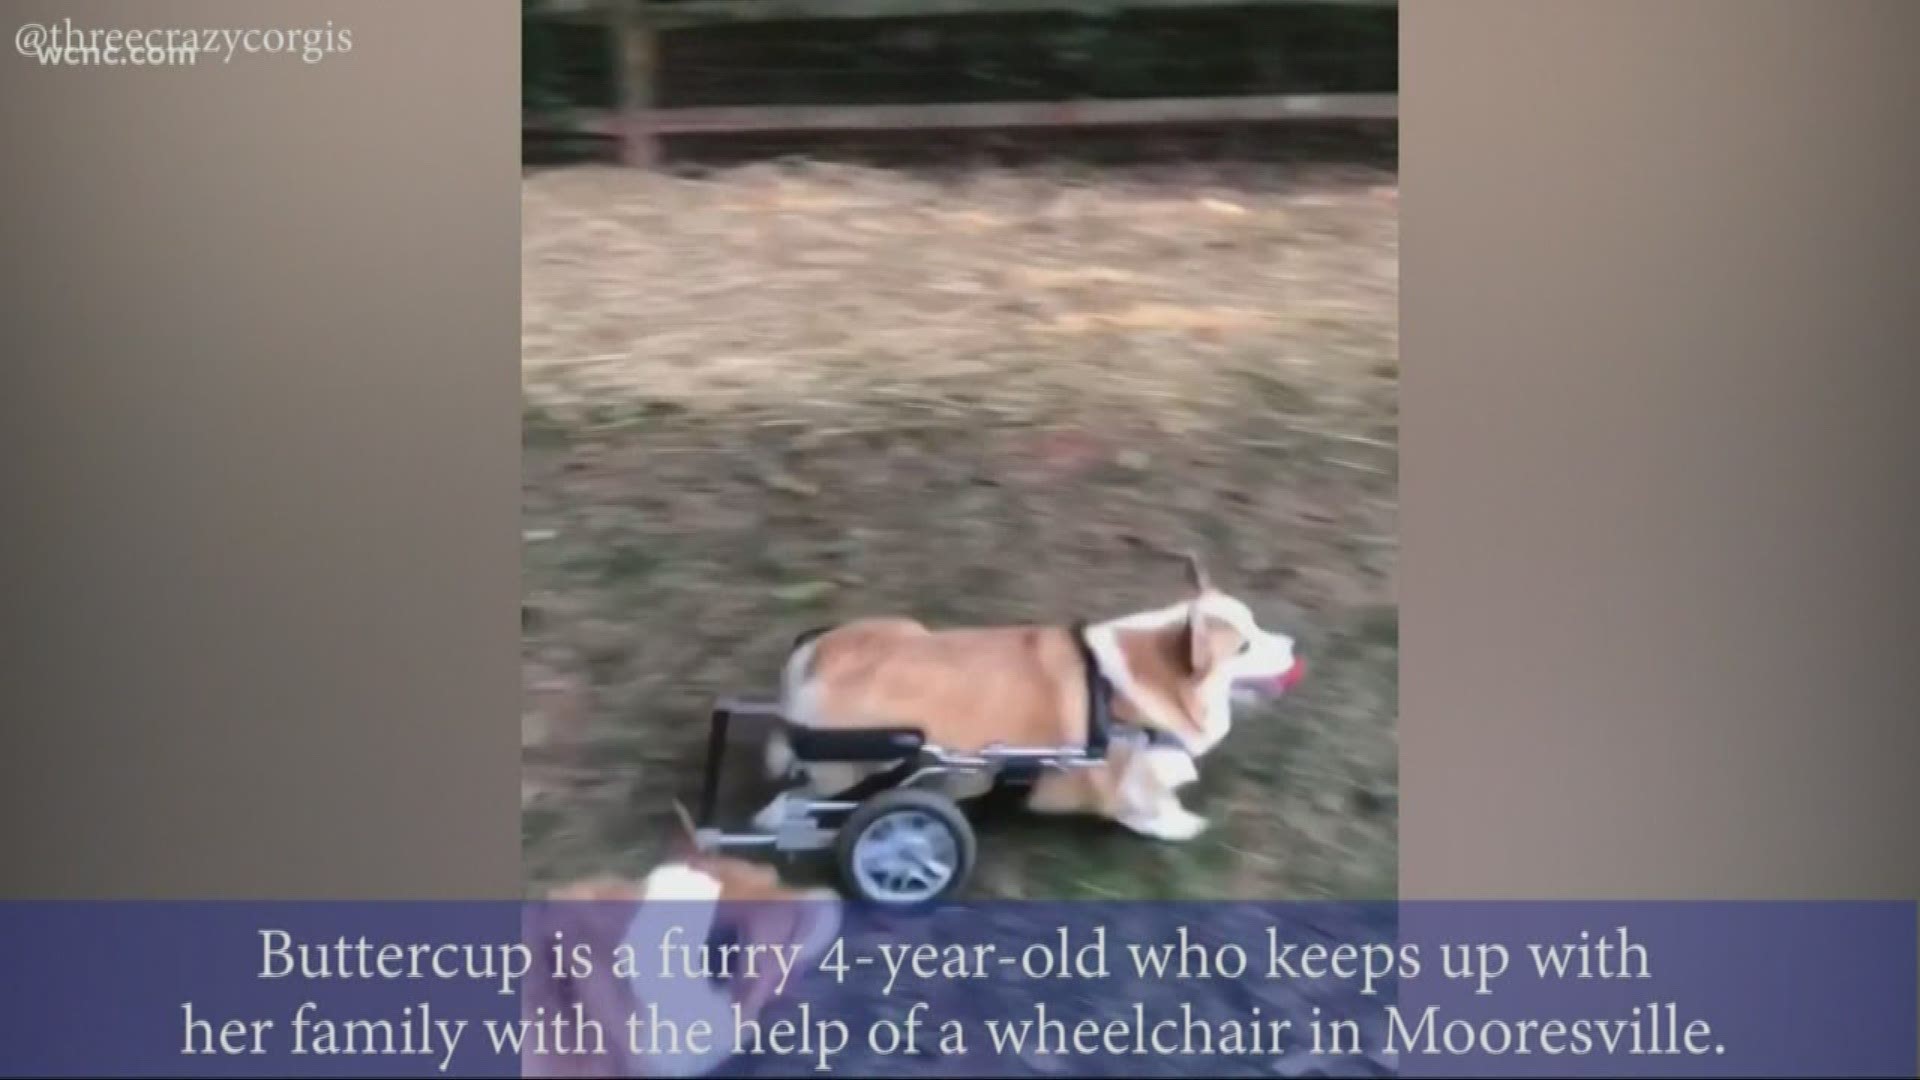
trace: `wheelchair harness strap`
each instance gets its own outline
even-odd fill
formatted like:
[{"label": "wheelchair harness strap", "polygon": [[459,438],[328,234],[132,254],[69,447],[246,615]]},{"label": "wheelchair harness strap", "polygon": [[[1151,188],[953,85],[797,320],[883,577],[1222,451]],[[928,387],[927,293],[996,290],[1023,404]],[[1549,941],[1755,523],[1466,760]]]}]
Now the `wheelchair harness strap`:
[{"label": "wheelchair harness strap", "polygon": [[[1089,758],[1104,759],[1111,740],[1113,687],[1102,671],[1086,637],[1087,622],[1078,619],[1071,625],[1070,633],[1082,661],[1088,694],[1088,725],[1085,750]],[[1006,761],[996,772],[995,779],[982,801],[986,806],[999,810],[1015,809],[1026,792],[1030,791],[1046,767],[1041,761]]]},{"label": "wheelchair harness strap", "polygon": [[1089,757],[1104,758],[1111,739],[1113,686],[1101,670],[1097,658],[1086,638],[1087,624],[1085,620],[1076,620],[1071,626],[1071,635],[1080,655],[1084,667],[1089,706],[1086,751]]},{"label": "wheelchair harness strap", "polygon": [[[1087,752],[1090,757],[1104,758],[1110,741],[1113,724],[1112,707],[1115,689],[1100,667],[1093,651],[1086,638],[1087,624],[1086,620],[1076,620],[1071,626],[1071,635],[1079,651],[1085,670],[1089,703]],[[1150,747],[1179,747],[1178,739],[1156,728],[1142,725],[1140,733]]]}]

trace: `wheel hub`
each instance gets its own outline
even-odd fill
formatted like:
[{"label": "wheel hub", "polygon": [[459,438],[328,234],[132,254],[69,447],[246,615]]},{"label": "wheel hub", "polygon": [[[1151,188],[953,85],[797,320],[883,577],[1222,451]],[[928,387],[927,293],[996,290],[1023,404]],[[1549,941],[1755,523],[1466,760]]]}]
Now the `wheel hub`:
[{"label": "wheel hub", "polygon": [[865,890],[880,900],[911,903],[935,895],[949,882],[957,867],[959,854],[955,840],[944,825],[925,812],[914,810],[889,815],[876,821],[856,840],[853,863]]}]

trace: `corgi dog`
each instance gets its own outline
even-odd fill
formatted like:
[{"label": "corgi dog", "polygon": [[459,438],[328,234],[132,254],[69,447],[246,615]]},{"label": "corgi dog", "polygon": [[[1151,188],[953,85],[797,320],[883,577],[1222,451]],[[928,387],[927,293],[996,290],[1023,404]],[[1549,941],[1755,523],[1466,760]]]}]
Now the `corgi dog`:
[{"label": "corgi dog", "polygon": [[[1228,737],[1235,701],[1285,695],[1305,671],[1291,636],[1262,627],[1246,603],[1215,587],[1197,556],[1186,556],[1191,596],[1160,608],[1073,626],[1039,625],[935,629],[908,618],[870,616],[802,637],[785,664],[781,708],[789,723],[808,729],[918,728],[929,744],[950,752],[978,752],[988,747],[1019,748],[1083,747],[1094,734],[1094,694],[1106,691],[1114,729],[1099,764],[1042,772],[1024,798],[1025,809],[1041,813],[1098,815],[1148,837],[1177,842],[1200,836],[1208,822],[1183,806],[1177,792],[1197,779],[1196,762]],[[825,798],[892,764],[796,763],[789,742],[776,735],[765,762],[770,776],[804,778],[765,807],[754,820],[761,829],[776,829],[790,798]],[[951,776],[941,779],[950,795],[963,799],[984,793],[992,778]]]},{"label": "corgi dog", "polygon": [[[550,891],[545,902],[530,905],[526,940],[535,962],[522,984],[523,1017],[554,1032],[555,1016],[574,1026],[572,1045],[536,1045],[530,1033],[522,1047],[522,1076],[694,1077],[708,1074],[730,1058],[735,1020],[754,1020],[774,994],[792,992],[795,984],[830,948],[841,927],[840,899],[832,889],[791,887],[770,866],[697,850],[690,815],[676,805],[686,836],[677,854],[637,881],[612,877],[583,880]],[[627,1020],[634,1016],[672,1030],[644,1053],[631,1052]],[[584,1020],[599,1021],[603,1037],[580,1039],[579,1025]],[[685,1038],[685,1033],[703,1021],[712,1037],[701,1045]],[[631,947],[631,973],[617,969],[622,945]],[[576,966],[579,954],[591,959],[591,971]]]}]

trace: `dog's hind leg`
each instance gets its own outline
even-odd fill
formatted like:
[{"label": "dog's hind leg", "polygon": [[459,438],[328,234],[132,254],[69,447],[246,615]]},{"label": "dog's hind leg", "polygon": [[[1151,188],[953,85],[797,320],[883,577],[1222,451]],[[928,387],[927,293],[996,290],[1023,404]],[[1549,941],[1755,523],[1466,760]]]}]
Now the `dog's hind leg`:
[{"label": "dog's hind leg", "polygon": [[793,750],[791,743],[783,733],[776,732],[767,739],[764,755],[764,765],[767,777],[773,780],[786,780],[797,779],[800,773],[798,757]]},{"label": "dog's hind leg", "polygon": [[872,765],[837,762],[811,763],[807,768],[808,778],[807,787],[819,798],[831,798],[857,784],[874,773],[891,767],[891,763],[883,765]]},{"label": "dog's hind leg", "polygon": [[[817,692],[812,673],[813,659],[818,639],[830,632],[831,627],[819,627],[805,631],[796,637],[782,670],[780,697],[781,713],[786,723],[810,728],[819,724]],[[804,772],[784,731],[776,730],[768,739],[765,750],[764,766],[769,779],[785,781],[796,779]]]},{"label": "dog's hind leg", "polygon": [[793,800],[809,801],[833,798],[875,773],[892,767],[893,762],[877,765],[834,762],[809,762],[801,766],[799,781],[776,795],[753,819],[754,827],[763,832],[775,832],[791,812]]}]

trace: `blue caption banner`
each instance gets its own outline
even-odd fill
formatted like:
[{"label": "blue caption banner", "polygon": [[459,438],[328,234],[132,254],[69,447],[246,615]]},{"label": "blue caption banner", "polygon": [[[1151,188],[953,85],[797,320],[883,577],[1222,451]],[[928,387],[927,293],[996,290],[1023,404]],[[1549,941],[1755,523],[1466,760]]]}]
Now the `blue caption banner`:
[{"label": "blue caption banner", "polygon": [[1335,904],[985,903],[890,914],[817,900],[781,903],[9,903],[0,936],[0,962],[8,976],[1,1071],[20,1076],[464,1076],[571,1075],[722,1076],[1916,1076],[1920,912],[1913,903],[1466,903]]}]

